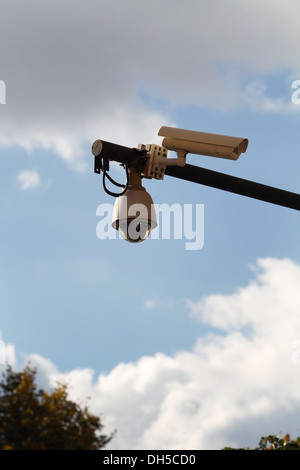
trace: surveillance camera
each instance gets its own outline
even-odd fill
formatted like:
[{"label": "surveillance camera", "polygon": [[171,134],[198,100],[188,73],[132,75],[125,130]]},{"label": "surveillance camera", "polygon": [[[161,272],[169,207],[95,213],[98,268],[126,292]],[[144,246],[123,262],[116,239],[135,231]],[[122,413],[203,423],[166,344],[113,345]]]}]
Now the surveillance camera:
[{"label": "surveillance camera", "polygon": [[124,195],[117,197],[114,207],[112,219],[112,227],[119,231],[122,237],[128,242],[137,243],[146,239],[153,228],[157,227],[157,223],[154,205],[151,196],[147,193],[145,189],[141,184],[141,175],[133,168],[129,168],[129,187]]},{"label": "surveillance camera", "polygon": [[124,195],[117,198],[114,207],[112,219],[112,227],[119,231],[122,237],[127,241],[134,243],[140,242],[146,239],[149,235],[152,229],[157,226],[157,222],[153,202],[151,197],[144,188],[142,189],[128,189]]},{"label": "surveillance camera", "polygon": [[190,153],[216,157],[233,160],[237,160],[241,153],[246,151],[248,144],[248,140],[244,138],[235,137],[201,132],[174,128],[163,126],[159,131],[158,135],[164,137],[162,144],[164,148],[180,153]]}]

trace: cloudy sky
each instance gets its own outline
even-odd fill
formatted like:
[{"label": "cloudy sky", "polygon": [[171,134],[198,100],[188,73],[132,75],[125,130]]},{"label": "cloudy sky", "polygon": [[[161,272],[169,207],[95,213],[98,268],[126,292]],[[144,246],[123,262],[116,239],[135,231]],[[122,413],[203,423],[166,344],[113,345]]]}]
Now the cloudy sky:
[{"label": "cloudy sky", "polygon": [[[1,249],[0,256],[1,340],[6,346],[6,360],[19,369],[29,360],[38,366],[40,385],[48,387],[63,379],[71,383],[71,396],[82,401],[89,397],[92,411],[102,416],[107,431],[117,429],[111,449],[205,449],[257,444],[262,435],[288,432],[294,437],[300,435],[300,248],[299,212],[165,176],[164,181],[146,180],[145,186],[156,204],[174,204],[194,214],[193,225],[205,238],[199,249],[187,249],[191,230],[183,230],[183,239],[163,238],[162,233],[135,246],[120,239],[99,239],[97,228],[103,208],[115,202],[102,188],[101,178],[93,173],[92,144],[97,138],[133,147],[141,143],[162,143],[157,131],[164,125],[249,138],[249,149],[236,162],[189,154],[187,162],[240,177],[299,193],[300,147],[299,58],[299,3],[294,0],[259,1],[133,0],[43,1],[0,0],[0,173]],[[204,208],[204,219],[197,225],[196,214],[198,206]],[[123,171],[118,167],[111,170],[122,181]]]}]

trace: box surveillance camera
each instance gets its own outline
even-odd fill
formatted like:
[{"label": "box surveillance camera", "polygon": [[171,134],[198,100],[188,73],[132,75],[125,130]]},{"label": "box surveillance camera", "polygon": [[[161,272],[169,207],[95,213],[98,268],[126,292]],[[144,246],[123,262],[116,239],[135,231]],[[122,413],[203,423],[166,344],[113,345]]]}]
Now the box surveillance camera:
[{"label": "box surveillance camera", "polygon": [[233,160],[237,160],[239,158],[240,154],[246,151],[248,144],[248,140],[245,138],[236,137],[214,134],[175,128],[164,126],[159,131],[158,135],[163,137],[162,146],[168,150],[187,154],[188,153],[210,156]]}]

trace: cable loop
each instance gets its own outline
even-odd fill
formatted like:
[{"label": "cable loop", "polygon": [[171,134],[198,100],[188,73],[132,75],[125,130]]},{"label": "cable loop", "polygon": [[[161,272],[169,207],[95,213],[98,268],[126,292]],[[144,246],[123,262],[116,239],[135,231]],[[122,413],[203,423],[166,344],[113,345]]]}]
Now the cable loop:
[{"label": "cable loop", "polygon": [[[104,166],[103,171],[103,177],[102,179],[104,191],[111,196],[115,197],[119,197],[125,194],[128,188],[129,181],[127,164],[125,167],[126,175],[126,181],[125,185],[118,183],[107,173],[107,170]],[[120,193],[116,193],[111,191],[107,188],[105,178],[107,177],[111,183],[118,187],[123,187],[124,189]]]}]

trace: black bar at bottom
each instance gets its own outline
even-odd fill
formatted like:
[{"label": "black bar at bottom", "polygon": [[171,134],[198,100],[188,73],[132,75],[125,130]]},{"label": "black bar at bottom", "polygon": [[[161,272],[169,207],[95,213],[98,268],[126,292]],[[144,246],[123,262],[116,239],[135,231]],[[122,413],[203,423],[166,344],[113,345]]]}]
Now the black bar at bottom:
[{"label": "black bar at bottom", "polygon": [[170,176],[208,186],[238,194],[282,206],[297,210],[300,210],[300,194],[290,192],[243,179],[229,175],[187,164],[183,167],[173,166],[167,166],[166,169],[165,174]]}]

